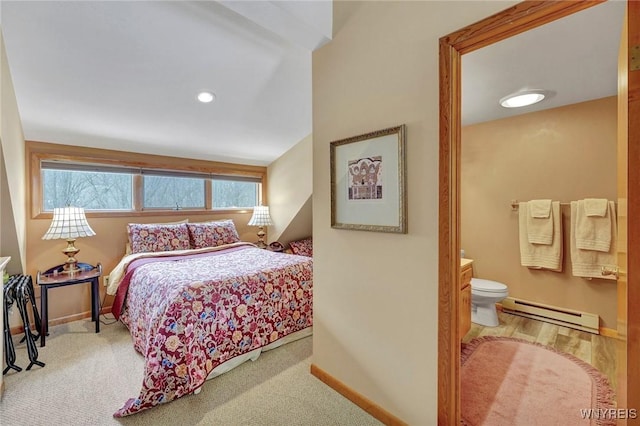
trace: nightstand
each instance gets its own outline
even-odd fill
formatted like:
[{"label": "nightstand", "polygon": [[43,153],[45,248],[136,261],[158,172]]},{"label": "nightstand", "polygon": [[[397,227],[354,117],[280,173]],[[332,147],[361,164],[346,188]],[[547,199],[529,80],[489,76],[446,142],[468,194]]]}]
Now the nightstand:
[{"label": "nightstand", "polygon": [[63,270],[64,264],[59,265],[49,269],[43,273],[37,272],[37,283],[40,287],[41,291],[41,347],[45,347],[45,338],[48,333],[48,289],[84,283],[91,283],[91,303],[92,321],[95,321],[95,332],[99,334],[99,316],[100,312],[99,293],[99,279],[102,274],[102,268],[100,262],[95,266],[84,263],[78,263],[77,266],[81,271],[72,274],[64,273]]}]

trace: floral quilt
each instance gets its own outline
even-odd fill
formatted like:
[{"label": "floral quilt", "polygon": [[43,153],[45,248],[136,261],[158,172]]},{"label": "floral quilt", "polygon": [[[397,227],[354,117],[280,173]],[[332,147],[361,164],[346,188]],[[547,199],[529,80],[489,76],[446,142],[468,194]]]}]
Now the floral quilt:
[{"label": "floral quilt", "polygon": [[128,400],[113,416],[122,417],[168,402],[194,391],[202,385],[211,371],[225,361],[275,341],[289,334],[312,326],[312,258],[271,252],[247,245],[194,256],[187,255],[143,263],[132,272],[124,308],[120,318],[129,328],[136,348],[145,358],[145,373],[139,397]]}]

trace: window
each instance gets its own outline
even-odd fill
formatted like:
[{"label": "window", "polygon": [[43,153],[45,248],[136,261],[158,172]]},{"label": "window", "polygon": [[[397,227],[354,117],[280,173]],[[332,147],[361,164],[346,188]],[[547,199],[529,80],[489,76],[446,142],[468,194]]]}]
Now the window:
[{"label": "window", "polygon": [[[38,217],[42,213],[51,214],[54,208],[71,205],[82,207],[89,213],[98,213],[103,216],[122,215],[167,214],[176,210],[189,210],[191,214],[205,214],[214,210],[246,210],[260,204],[262,200],[262,182],[266,173],[266,167],[173,158],[159,157],[136,154],[108,151],[113,157],[108,157],[103,151],[90,148],[81,148],[85,156],[35,150],[31,151],[31,174],[36,190],[32,192],[33,217]],[[27,147],[42,145],[50,145],[28,142]]]},{"label": "window", "polygon": [[196,208],[205,209],[205,179],[185,177],[144,175],[143,186],[143,207],[153,209],[181,209],[185,208],[190,209]]},{"label": "window", "polygon": [[57,207],[62,207],[70,205],[82,207],[88,210],[133,210],[133,178],[131,174],[96,171],[66,170],[43,168],[42,174],[43,196],[43,207],[45,211],[52,211]]},{"label": "window", "polygon": [[230,178],[214,178],[212,184],[212,190],[213,208],[252,208],[259,204],[259,183],[251,181],[235,180],[230,180]]}]

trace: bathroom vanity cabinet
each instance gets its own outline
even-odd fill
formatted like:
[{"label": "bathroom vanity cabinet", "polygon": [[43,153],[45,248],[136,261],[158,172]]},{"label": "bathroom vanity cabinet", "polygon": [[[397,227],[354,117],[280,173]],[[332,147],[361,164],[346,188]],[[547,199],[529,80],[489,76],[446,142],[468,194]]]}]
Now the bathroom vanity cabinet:
[{"label": "bathroom vanity cabinet", "polygon": [[460,262],[460,313],[459,334],[459,338],[462,339],[471,328],[471,289],[472,267],[473,260],[462,258]]}]

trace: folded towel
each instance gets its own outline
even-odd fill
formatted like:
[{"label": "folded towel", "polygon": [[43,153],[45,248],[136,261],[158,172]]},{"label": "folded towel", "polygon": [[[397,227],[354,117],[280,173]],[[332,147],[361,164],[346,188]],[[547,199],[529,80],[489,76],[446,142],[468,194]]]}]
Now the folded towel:
[{"label": "folded towel", "polygon": [[538,244],[551,245],[553,241],[553,216],[551,212],[551,200],[532,200],[527,203],[529,212],[526,216],[527,235],[529,243],[534,244]]},{"label": "folded towel", "polygon": [[610,218],[610,232],[611,238],[609,250],[606,252],[594,250],[586,250],[578,247],[576,238],[578,232],[577,225],[577,218],[580,207],[578,202],[571,202],[570,250],[571,254],[572,270],[574,276],[615,280],[615,276],[609,275],[604,277],[601,273],[603,266],[614,270],[617,266],[617,256],[616,252],[617,242],[617,227],[614,201],[608,201],[607,217]]},{"label": "folded towel", "polygon": [[584,204],[584,209],[587,216],[591,217],[596,216],[601,217],[605,217],[607,212],[608,206],[608,199],[603,199],[587,198],[583,200]]},{"label": "folded towel", "polygon": [[551,217],[553,222],[552,229],[553,231],[551,244],[533,244],[529,242],[527,227],[528,220],[530,217],[529,207],[527,202],[523,202],[519,203],[519,236],[521,260],[522,266],[534,269],[546,269],[557,272],[561,272],[563,264],[562,218],[560,212],[560,202],[554,201],[551,206]]},{"label": "folded towel", "polygon": [[577,248],[585,250],[594,250],[604,252],[609,252],[612,235],[611,214],[606,213],[601,216],[589,216],[585,207],[589,204],[584,200],[577,201],[576,214],[571,216],[576,222],[575,230],[576,234],[575,238]]},{"label": "folded towel", "polygon": [[529,201],[529,206],[530,216],[533,218],[549,218],[551,211],[551,201],[553,200],[547,199],[543,199],[541,200],[533,200]]}]

